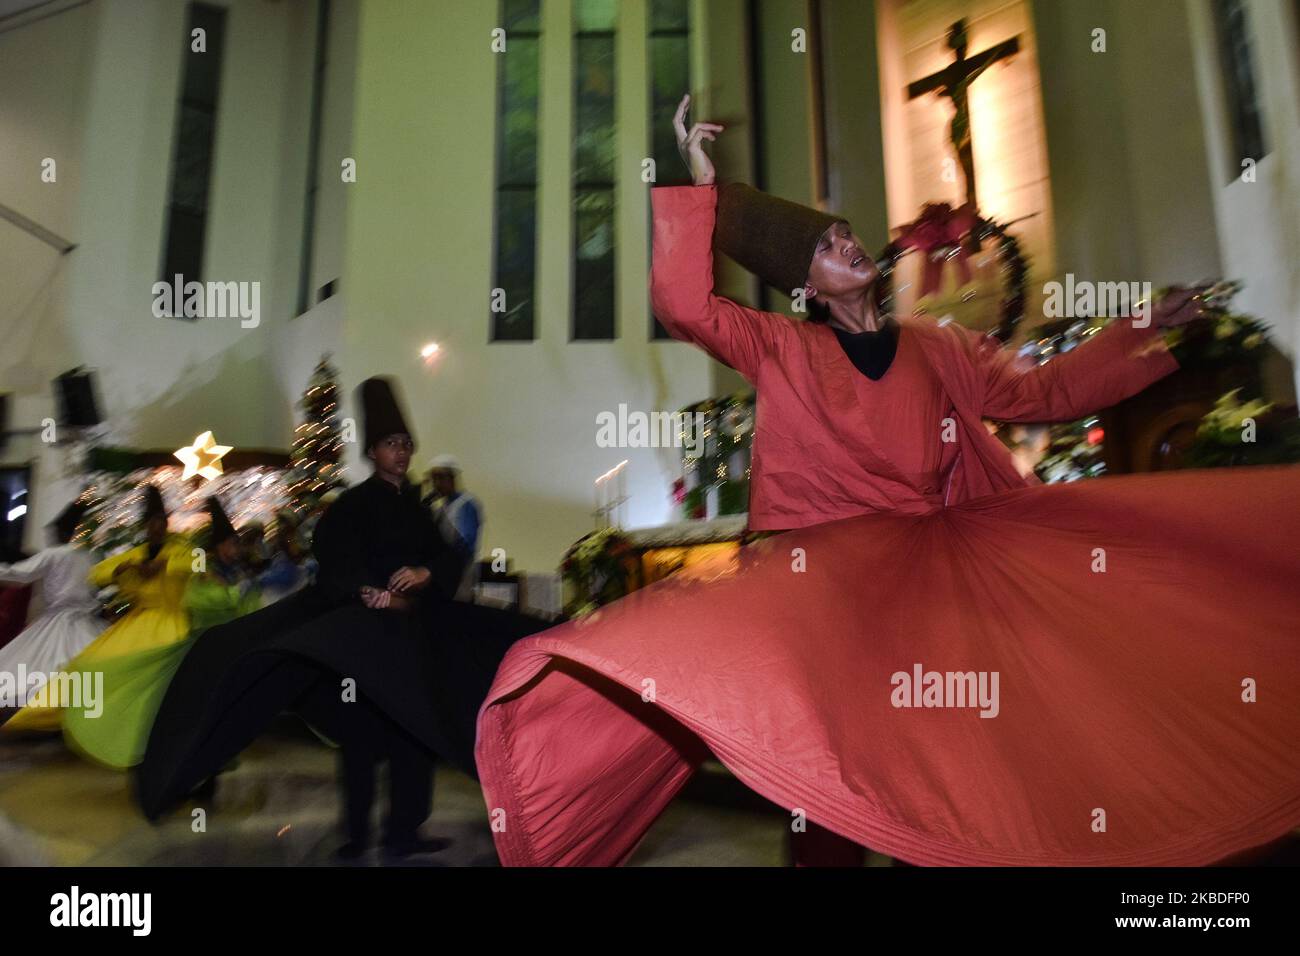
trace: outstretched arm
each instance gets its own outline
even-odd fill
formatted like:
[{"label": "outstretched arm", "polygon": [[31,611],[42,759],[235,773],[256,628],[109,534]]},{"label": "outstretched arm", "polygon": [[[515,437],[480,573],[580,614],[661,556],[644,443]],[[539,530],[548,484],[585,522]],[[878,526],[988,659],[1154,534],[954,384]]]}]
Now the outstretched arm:
[{"label": "outstretched arm", "polygon": [[0,562],[0,583],[11,584],[29,584],[41,579],[46,573],[50,558],[48,552],[44,550],[24,560],[13,564]]},{"label": "outstretched arm", "polygon": [[652,190],[653,228],[653,251],[650,287],[653,312],[673,337],[700,346],[716,359],[737,370],[753,383],[762,360],[789,322],[784,317],[747,308],[714,294],[712,241],[718,200],[714,166],[702,147],[705,141],[714,141],[722,125],[698,122],[688,129],[685,121],[691,97],[682,98],[673,121],[679,151],[692,174],[693,187],[660,187]]},{"label": "outstretched arm", "polygon": [[1131,318],[1118,318],[1077,348],[1040,366],[1017,356],[1014,351],[998,347],[997,343],[966,329],[967,347],[982,379],[983,413],[988,418],[1013,422],[1071,421],[1111,406],[1139,392],[1180,367],[1166,342],[1166,330],[1199,318],[1202,308],[1198,289],[1174,289],[1154,305],[1147,321],[1140,323]]},{"label": "outstretched arm", "polygon": [[783,316],[751,309],[714,294],[712,239],[716,215],[717,191],[715,186],[658,187],[652,190],[653,222],[653,251],[650,287],[653,312],[673,337],[700,346],[716,359],[735,369],[753,384],[764,356],[772,352],[791,321]]},{"label": "outstretched arm", "polygon": [[90,583],[97,588],[105,588],[114,582],[117,577],[144,561],[147,548],[143,546],[137,546],[107,558],[93,566],[89,576]]},{"label": "outstretched arm", "polygon": [[1137,393],[1179,367],[1164,343],[1162,328],[1137,329],[1128,319],[1120,319],[1098,332],[1089,341],[1041,366],[992,340],[966,329],[970,350],[983,382],[983,415],[992,419],[1011,422],[1071,421],[1113,405]]}]

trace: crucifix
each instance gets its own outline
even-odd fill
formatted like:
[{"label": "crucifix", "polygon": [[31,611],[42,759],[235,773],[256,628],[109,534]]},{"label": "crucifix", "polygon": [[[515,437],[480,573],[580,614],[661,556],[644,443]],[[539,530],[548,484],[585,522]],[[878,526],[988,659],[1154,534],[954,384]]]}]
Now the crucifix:
[{"label": "crucifix", "polygon": [[970,84],[992,64],[1013,55],[1019,51],[1019,38],[1014,37],[969,58],[966,57],[967,43],[966,21],[962,19],[955,22],[948,32],[947,45],[955,52],[956,58],[954,62],[942,70],[908,85],[909,99],[915,99],[930,92],[951,98],[956,111],[950,125],[950,138],[965,176],[967,201],[973,209],[978,209],[968,100],[967,93]]}]

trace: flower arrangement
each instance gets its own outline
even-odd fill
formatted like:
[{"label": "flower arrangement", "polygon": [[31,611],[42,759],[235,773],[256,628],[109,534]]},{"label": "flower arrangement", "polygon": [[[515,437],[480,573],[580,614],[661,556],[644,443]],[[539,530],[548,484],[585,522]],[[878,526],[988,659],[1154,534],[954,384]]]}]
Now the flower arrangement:
[{"label": "flower arrangement", "polygon": [[1300,419],[1279,413],[1273,404],[1257,399],[1241,402],[1238,397],[1242,389],[1233,389],[1219,398],[1213,409],[1204,416],[1197,430],[1195,439],[1185,458],[1190,467],[1213,467],[1300,462]]},{"label": "flower arrangement", "polygon": [[569,618],[581,617],[624,596],[636,587],[639,559],[628,538],[616,528],[610,527],[591,532],[580,539],[567,551],[560,565],[565,594],[564,611]]},{"label": "flower arrangement", "polygon": [[[1300,461],[1300,421],[1260,399],[1259,363],[1269,342],[1267,326],[1256,318],[1234,310],[1231,301],[1243,286],[1238,280],[1219,281],[1206,292],[1206,318],[1165,331],[1165,340],[1182,368],[1214,372],[1220,388],[1229,383],[1245,383],[1221,396],[1199,425],[1194,442],[1181,459],[1182,467],[1208,467]],[[1101,446],[1104,438],[1099,420],[1092,416],[1081,421],[1052,425],[1047,455],[1034,468],[1039,478],[1048,483],[1096,477],[1106,472]],[[1043,336],[1022,346],[1019,353],[1041,364],[1080,345],[1106,325],[1107,319],[1080,319],[1066,327],[1045,327]]]},{"label": "flower arrangement", "polygon": [[1166,334],[1166,340],[1183,367],[1224,365],[1242,361],[1255,361],[1268,341],[1267,326],[1254,317],[1231,310],[1231,300],[1241,289],[1243,283],[1233,280],[1217,283],[1212,291],[1213,296],[1207,300],[1206,319],[1169,330]]}]

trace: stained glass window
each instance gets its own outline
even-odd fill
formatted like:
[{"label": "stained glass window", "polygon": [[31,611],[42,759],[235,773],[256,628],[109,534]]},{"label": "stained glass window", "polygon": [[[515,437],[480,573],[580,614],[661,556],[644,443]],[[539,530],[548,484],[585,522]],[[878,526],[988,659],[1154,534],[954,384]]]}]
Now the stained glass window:
[{"label": "stained glass window", "polygon": [[[655,163],[656,179],[655,186],[690,185],[690,173],[679,156],[672,119],[681,98],[691,87],[689,32],[689,0],[650,0],[649,13],[650,116],[652,157]],[[662,324],[652,315],[651,338],[658,340],[671,338]]]},{"label": "stained glass window", "polygon": [[1250,40],[1247,10],[1243,0],[1215,0],[1213,7],[1221,51],[1225,92],[1233,131],[1235,156],[1231,174],[1234,179],[1241,174],[1240,161],[1246,159],[1259,160],[1268,152],[1257,93],[1255,65]]},{"label": "stained glass window", "polygon": [[537,208],[537,156],[538,140],[540,27],[539,0],[503,0],[501,8],[502,24],[506,32],[506,49],[498,55],[499,98],[497,118],[497,187],[494,274],[493,287],[504,291],[504,311],[491,311],[490,341],[529,341],[535,339],[535,311]]},{"label": "stained glass window", "polygon": [[615,130],[615,32],[617,8],[616,0],[574,0],[574,145],[573,149],[574,281],[573,340],[610,340],[616,337],[615,306]]},{"label": "stained glass window", "polygon": [[[314,307],[310,289],[314,259],[314,243],[319,191],[319,159],[329,39],[329,26],[331,15],[331,0],[317,0],[316,13],[317,29],[316,33],[308,144],[307,185],[305,200],[296,314],[301,315]],[[321,292],[332,291],[332,281],[322,288]]]},{"label": "stained glass window", "polygon": [[[194,2],[189,7],[184,42],[181,100],[177,107],[175,139],[167,210],[161,280],[171,285],[176,275],[183,275],[183,282],[202,281],[206,223],[216,131],[216,119],[220,76],[224,47],[225,8]],[[196,53],[192,39],[195,29],[204,30],[204,51]]]}]

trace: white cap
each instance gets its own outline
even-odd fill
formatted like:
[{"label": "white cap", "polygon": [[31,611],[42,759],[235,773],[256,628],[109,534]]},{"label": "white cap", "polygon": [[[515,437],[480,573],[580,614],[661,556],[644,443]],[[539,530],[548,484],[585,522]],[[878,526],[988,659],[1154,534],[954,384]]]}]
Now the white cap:
[{"label": "white cap", "polygon": [[429,470],[447,470],[456,473],[461,471],[458,461],[451,454],[440,454],[431,459],[428,466]]}]

